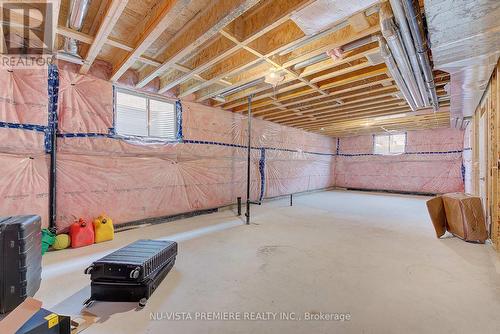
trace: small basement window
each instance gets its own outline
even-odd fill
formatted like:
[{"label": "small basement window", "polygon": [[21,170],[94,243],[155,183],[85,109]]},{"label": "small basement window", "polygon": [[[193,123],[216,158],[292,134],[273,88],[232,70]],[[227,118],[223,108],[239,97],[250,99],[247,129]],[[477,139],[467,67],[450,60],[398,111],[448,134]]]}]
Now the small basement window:
[{"label": "small basement window", "polygon": [[406,133],[401,133],[397,134],[390,134],[374,135],[374,154],[385,155],[389,155],[400,154],[405,153],[406,141]]},{"label": "small basement window", "polygon": [[176,120],[175,103],[148,95],[119,89],[115,89],[114,103],[115,117],[115,129],[117,134],[122,135],[169,139],[176,139]]}]

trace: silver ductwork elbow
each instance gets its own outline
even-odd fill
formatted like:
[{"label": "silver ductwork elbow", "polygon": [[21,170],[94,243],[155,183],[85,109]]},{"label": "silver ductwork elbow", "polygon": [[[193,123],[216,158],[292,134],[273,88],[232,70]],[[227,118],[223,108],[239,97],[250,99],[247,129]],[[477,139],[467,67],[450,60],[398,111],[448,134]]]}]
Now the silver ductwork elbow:
[{"label": "silver ductwork elbow", "polygon": [[402,75],[399,70],[398,66],[395,61],[387,44],[383,38],[379,35],[378,42],[379,40],[380,53],[385,62],[386,65],[389,71],[410,107],[413,112],[417,110],[415,103]]}]

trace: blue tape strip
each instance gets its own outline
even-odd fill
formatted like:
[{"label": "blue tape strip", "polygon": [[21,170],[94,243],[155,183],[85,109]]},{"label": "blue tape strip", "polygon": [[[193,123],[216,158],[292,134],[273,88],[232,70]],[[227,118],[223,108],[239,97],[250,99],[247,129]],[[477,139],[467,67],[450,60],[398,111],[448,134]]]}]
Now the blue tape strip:
[{"label": "blue tape strip", "polygon": [[463,162],[462,161],[461,167],[462,179],[465,185],[465,180],[466,168]]},{"label": "blue tape strip", "polygon": [[[407,155],[418,155],[439,154],[448,154],[461,153],[464,151],[462,150],[452,150],[450,151],[432,151],[412,152],[406,152],[401,154],[397,154],[393,156]],[[385,155],[370,153],[363,153],[353,154],[341,153],[337,155],[340,156],[352,157],[359,156],[391,156],[393,155]]]},{"label": "blue tape strip", "polygon": [[[251,149],[258,150],[266,150],[287,152],[294,153],[301,153],[314,155],[331,156],[344,156],[348,157],[353,156],[379,156],[378,154],[370,153],[354,153],[350,154],[346,153],[327,153],[307,151],[270,147],[260,147],[252,146]],[[175,143],[201,144],[206,145],[213,145],[240,148],[246,148],[246,145],[234,144],[212,141],[198,140],[184,139],[186,140],[177,139],[179,140],[165,141],[158,141],[158,143],[170,144]],[[135,137],[118,136],[111,132],[107,134],[97,133],[70,133],[58,134],[57,137],[72,138],[99,137],[104,137],[116,139],[138,139]],[[464,150],[451,150],[449,151],[433,151],[411,152],[402,153],[401,155],[430,154],[445,154],[462,153]]]},{"label": "blue tape strip", "polygon": [[115,135],[111,134],[95,133],[63,133],[61,134],[57,134],[57,137],[66,138],[81,138],[100,137],[107,137],[111,138]]},{"label": "blue tape strip", "polygon": [[176,101],[175,106],[176,110],[177,130],[177,139],[178,139],[182,140],[183,138],[182,116],[182,105],[180,101]]},{"label": "blue tape strip", "polygon": [[265,190],[265,165],[266,157],[265,159],[266,154],[266,150],[265,148],[261,148],[260,152],[261,152],[259,163],[259,171],[261,180],[260,185],[260,189],[259,202],[261,202],[264,196]]},{"label": "blue tape strip", "polygon": [[0,127],[7,128],[19,129],[26,130],[42,132],[46,132],[48,127],[46,126],[31,124],[23,124],[4,122],[0,122]]},{"label": "blue tape strip", "polygon": [[58,117],[57,113],[58,105],[59,78],[58,68],[55,64],[50,64],[48,70],[48,96],[49,100],[48,107],[48,129],[46,130],[45,141],[45,149],[48,154],[52,151],[54,144],[54,136],[56,135],[58,126]]}]

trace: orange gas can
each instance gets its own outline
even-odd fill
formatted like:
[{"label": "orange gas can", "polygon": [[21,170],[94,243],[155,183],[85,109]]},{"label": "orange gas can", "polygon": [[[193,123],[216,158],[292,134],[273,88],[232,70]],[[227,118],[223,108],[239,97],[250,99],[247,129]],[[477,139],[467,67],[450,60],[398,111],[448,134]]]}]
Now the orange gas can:
[{"label": "orange gas can", "polygon": [[86,222],[81,218],[70,226],[71,247],[74,248],[90,245],[94,243],[94,230],[93,225]]}]

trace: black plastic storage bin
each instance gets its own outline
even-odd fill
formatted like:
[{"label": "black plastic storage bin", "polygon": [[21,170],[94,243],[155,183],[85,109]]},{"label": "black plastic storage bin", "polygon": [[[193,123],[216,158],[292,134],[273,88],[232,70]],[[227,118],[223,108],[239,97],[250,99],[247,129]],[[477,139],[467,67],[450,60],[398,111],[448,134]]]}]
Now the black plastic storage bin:
[{"label": "black plastic storage bin", "polygon": [[41,279],[41,220],[39,216],[33,215],[25,216],[0,217],[0,313],[10,312],[26,299],[26,297],[34,295],[40,287]]}]

